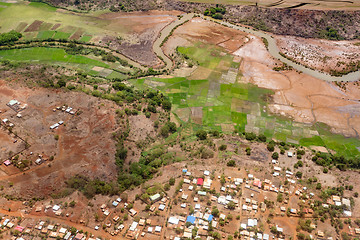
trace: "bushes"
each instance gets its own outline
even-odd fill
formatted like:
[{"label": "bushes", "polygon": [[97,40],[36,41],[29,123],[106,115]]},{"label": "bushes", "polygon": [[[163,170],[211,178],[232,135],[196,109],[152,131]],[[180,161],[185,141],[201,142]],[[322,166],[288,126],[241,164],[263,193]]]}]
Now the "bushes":
[{"label": "bushes", "polygon": [[278,152],[274,152],[272,155],[272,158],[276,160],[278,160],[279,156]]},{"label": "bushes", "polygon": [[272,142],[270,142],[267,146],[268,151],[273,152],[275,149],[275,144],[272,140]]},{"label": "bushes", "polygon": [[177,131],[176,130],[177,128],[175,123],[169,121],[169,122],[166,123],[160,130],[160,135],[166,138],[167,136],[168,138],[169,133],[173,133]]},{"label": "bushes", "polygon": [[224,7],[220,7],[218,4],[214,9],[214,7],[208,8],[204,11],[204,15],[207,16],[214,17],[212,18],[219,19],[223,19],[223,14],[227,13],[226,12],[226,9]]},{"label": "bushes", "polygon": [[204,130],[198,130],[196,133],[196,137],[197,135],[198,139],[203,140],[207,139],[207,132]]},{"label": "bushes", "polygon": [[225,151],[227,149],[227,145],[223,144],[219,146],[219,150],[221,151]]},{"label": "bushes", "polygon": [[117,185],[113,183],[107,183],[98,179],[91,180],[87,177],[80,175],[75,175],[75,176],[67,180],[66,183],[68,187],[76,189],[83,192],[84,194],[87,198],[91,198],[95,196],[95,194],[110,195],[114,195],[119,193],[119,189]]},{"label": "bushes", "polygon": [[246,155],[250,156],[251,154],[251,148],[249,147],[247,147],[245,151],[246,151]]},{"label": "bushes", "polygon": [[235,167],[236,166],[236,162],[234,160],[230,160],[227,162],[227,166],[230,167]]},{"label": "bushes", "polygon": [[12,44],[18,40],[22,37],[22,34],[13,30],[12,31],[5,33],[0,34],[0,46],[6,45],[8,44]]},{"label": "bushes", "polygon": [[245,135],[246,140],[247,140],[251,141],[256,139],[256,134],[251,132],[246,132]]},{"label": "bushes", "polygon": [[300,179],[301,179],[303,174],[301,174],[303,173],[299,171],[297,172],[296,172],[295,176]]}]

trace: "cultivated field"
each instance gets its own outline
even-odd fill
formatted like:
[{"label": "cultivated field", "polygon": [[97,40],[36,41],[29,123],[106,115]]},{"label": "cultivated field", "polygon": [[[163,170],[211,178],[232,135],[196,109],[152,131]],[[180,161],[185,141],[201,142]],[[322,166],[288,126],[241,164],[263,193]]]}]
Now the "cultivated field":
[{"label": "cultivated field", "polygon": [[49,39],[47,38],[60,39],[75,40],[94,43],[109,47],[116,50],[120,50],[124,55],[145,65],[154,66],[161,63],[152,50],[152,45],[156,38],[162,28],[174,20],[182,12],[176,11],[161,12],[157,11],[126,13],[113,13],[109,11],[99,11],[86,14],[79,14],[61,9],[54,8],[42,3],[33,2],[27,5],[21,2],[19,3],[4,3],[0,9],[0,18],[3,20],[0,22],[1,32],[6,32],[12,30],[16,30],[24,35],[23,40],[42,39]]},{"label": "cultivated field", "polygon": [[[277,72],[272,69],[276,66],[281,66],[281,63],[271,57],[260,39],[242,33],[230,35],[226,28],[194,18],[192,21],[178,28],[164,47],[169,54],[173,53],[177,45],[181,44],[190,47],[177,47],[178,51],[189,59],[187,66],[191,61],[199,63],[197,69],[186,67],[174,73],[185,77],[136,80],[137,84],[146,84],[164,91],[170,96],[175,107],[174,112],[181,121],[200,124],[224,131],[230,132],[236,129],[240,131],[248,131],[265,134],[267,137],[294,143],[300,143],[306,146],[325,146],[349,156],[359,155],[360,142],[355,138],[345,138],[340,135],[334,135],[330,132],[357,137],[360,130],[357,123],[359,119],[358,110],[359,104],[353,101],[357,98],[349,91],[345,91],[332,84],[321,81],[293,71],[287,71]],[[198,33],[198,23],[201,27],[201,34]],[[236,52],[232,46],[238,46]],[[348,99],[343,98],[348,93]],[[223,35],[217,34],[224,31]],[[199,39],[204,36],[203,40]]]}]

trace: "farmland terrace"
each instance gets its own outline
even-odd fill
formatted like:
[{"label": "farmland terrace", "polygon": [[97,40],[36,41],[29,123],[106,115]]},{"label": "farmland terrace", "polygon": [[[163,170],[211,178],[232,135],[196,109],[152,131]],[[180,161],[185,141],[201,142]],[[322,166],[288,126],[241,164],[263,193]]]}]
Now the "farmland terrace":
[{"label": "farmland terrace", "polygon": [[346,1],[277,1],[271,1],[267,0],[263,1],[251,1],[225,0],[221,1],[197,0],[193,1],[185,0],[181,1],[171,0],[163,0],[155,2],[151,0],[144,1],[140,0],[132,1],[123,1],[120,3],[113,1],[103,1],[99,0],[92,3],[82,2],[76,5],[74,1],[46,0],[52,5],[85,10],[94,9],[112,8],[115,11],[133,11],[162,10],[176,10],[180,11],[202,13],[208,8],[215,7],[215,3],[224,5],[227,11],[224,17],[230,21],[254,27],[266,31],[281,35],[289,35],[310,38],[322,37],[327,27],[331,27],[337,30],[340,36],[345,39],[354,39],[359,36],[360,28],[360,11],[358,11],[360,4],[360,0]]}]

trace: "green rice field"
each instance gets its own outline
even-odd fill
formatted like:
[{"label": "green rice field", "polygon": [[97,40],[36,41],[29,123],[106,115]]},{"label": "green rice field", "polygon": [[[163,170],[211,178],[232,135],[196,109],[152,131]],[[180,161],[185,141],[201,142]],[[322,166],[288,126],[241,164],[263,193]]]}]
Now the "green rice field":
[{"label": "green rice field", "polygon": [[[348,157],[360,156],[357,147],[360,147],[360,140],[353,138],[346,138],[341,135],[332,134],[324,124],[311,125],[298,123],[286,118],[272,115],[266,111],[267,104],[266,99],[268,95],[272,96],[273,92],[241,81],[241,74],[238,70],[239,63],[233,61],[233,56],[224,53],[218,48],[197,43],[194,47],[179,47],[178,51],[184,55],[186,59],[190,59],[197,62],[200,67],[188,78],[181,77],[165,78],[149,78],[132,80],[133,85],[141,89],[148,87],[155,88],[167,94],[171,99],[173,106],[173,112],[179,121],[186,125],[190,125],[194,131],[200,128],[220,130],[224,132],[232,132],[236,130],[242,132],[254,132],[258,134],[264,134],[269,139],[274,139],[295,144],[300,144],[308,147],[315,146],[324,146]],[[208,76],[204,79],[194,79],[195,76]]]}]

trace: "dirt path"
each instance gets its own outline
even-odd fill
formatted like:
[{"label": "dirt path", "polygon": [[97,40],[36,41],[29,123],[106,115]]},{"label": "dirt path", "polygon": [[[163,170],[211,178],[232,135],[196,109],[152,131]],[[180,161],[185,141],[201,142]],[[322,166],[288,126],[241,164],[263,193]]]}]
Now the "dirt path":
[{"label": "dirt path", "polygon": [[156,40],[153,45],[153,50],[158,57],[163,60],[163,62],[167,65],[163,68],[167,70],[168,70],[172,69],[174,65],[172,60],[165,54],[161,47],[162,43],[171,35],[174,28],[175,28],[194,17],[194,13],[190,13],[188,14],[182,15],[182,18],[174,21],[161,30],[160,34]]},{"label": "dirt path", "polygon": [[271,56],[283,62],[297,70],[302,72],[313,77],[326,81],[333,82],[340,81],[349,82],[358,81],[360,78],[360,70],[348,74],[341,77],[337,77],[315,70],[306,67],[302,65],[292,61],[280,55],[280,51],[277,45],[276,41],[273,36],[265,32],[252,29],[233,24],[225,21],[212,19],[203,15],[200,15],[203,19],[215,22],[224,26],[255,35],[256,36],[266,39],[268,43],[268,47],[267,49]]}]

